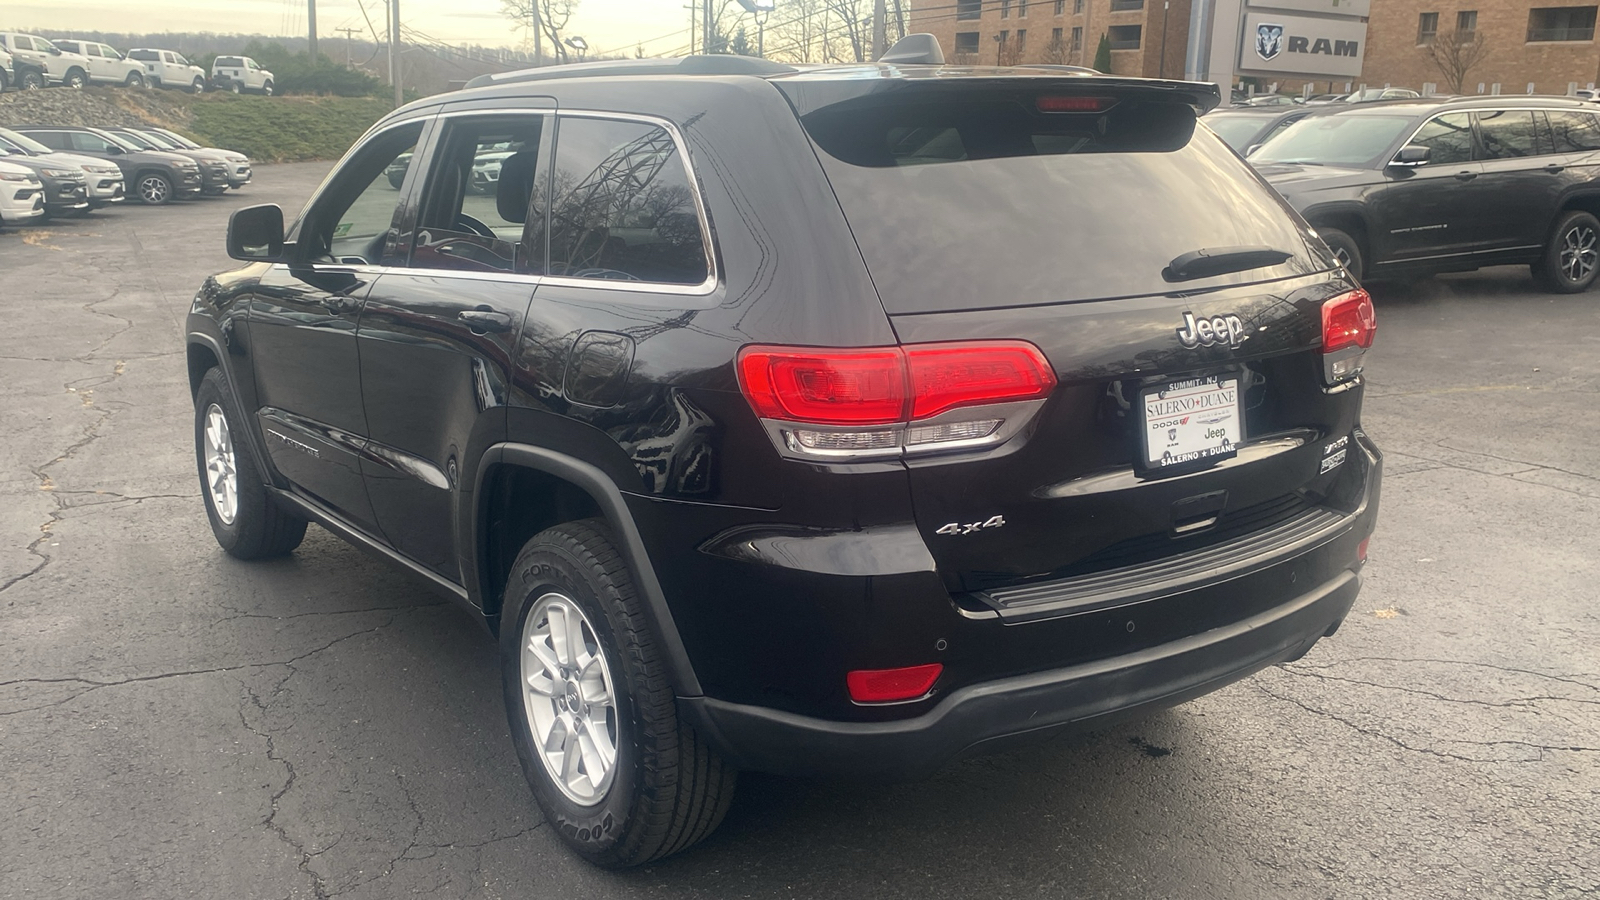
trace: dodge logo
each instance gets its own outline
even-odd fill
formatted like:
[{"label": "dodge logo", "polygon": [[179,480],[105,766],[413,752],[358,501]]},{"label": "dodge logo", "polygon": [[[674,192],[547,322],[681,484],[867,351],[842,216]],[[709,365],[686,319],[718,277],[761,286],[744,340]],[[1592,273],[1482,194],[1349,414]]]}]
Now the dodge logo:
[{"label": "dodge logo", "polygon": [[1177,335],[1183,346],[1190,349],[1220,345],[1238,349],[1244,339],[1248,339],[1243,321],[1238,315],[1230,315],[1196,319],[1192,312],[1184,312],[1184,326],[1176,330]]}]

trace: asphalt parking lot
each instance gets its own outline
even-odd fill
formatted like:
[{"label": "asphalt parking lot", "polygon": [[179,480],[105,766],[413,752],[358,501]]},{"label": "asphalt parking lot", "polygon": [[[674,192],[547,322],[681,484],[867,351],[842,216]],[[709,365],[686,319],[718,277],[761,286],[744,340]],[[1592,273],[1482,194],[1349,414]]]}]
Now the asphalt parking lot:
[{"label": "asphalt parking lot", "polygon": [[746,777],[724,826],[697,850],[646,870],[617,874],[589,869],[543,828],[507,737],[490,637],[425,586],[314,527],[295,555],[265,564],[237,563],[215,546],[198,495],[182,334],[188,301],[206,273],[228,267],[221,237],[231,209],[271,200],[297,211],[328,165],[263,166],[243,193],[160,208],[128,208],[0,234],[0,651],[0,897],[691,897],[1566,898],[1600,893],[1600,448],[1600,292],[1562,298],[1536,293],[1526,270],[1496,270],[1378,291],[1379,341],[1370,358],[1365,426],[1388,454],[1383,507],[1361,598],[1342,630],[1306,657],[1140,723],[952,766],[930,782],[886,786]]}]

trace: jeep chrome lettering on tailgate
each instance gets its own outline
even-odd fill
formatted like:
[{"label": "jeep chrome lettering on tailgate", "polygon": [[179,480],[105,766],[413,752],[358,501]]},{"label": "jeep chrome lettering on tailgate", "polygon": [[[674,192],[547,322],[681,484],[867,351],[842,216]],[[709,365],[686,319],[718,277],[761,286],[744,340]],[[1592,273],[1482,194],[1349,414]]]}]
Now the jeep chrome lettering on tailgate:
[{"label": "jeep chrome lettering on tailgate", "polygon": [[1216,345],[1224,345],[1230,348],[1238,348],[1247,337],[1243,321],[1239,316],[1231,314],[1224,316],[1197,319],[1191,311],[1183,313],[1184,325],[1175,332],[1183,346],[1191,349]]}]

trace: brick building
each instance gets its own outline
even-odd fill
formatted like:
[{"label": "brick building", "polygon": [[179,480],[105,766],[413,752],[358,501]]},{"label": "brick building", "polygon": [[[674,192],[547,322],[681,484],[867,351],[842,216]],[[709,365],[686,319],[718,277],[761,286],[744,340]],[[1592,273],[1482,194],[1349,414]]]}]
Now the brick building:
[{"label": "brick building", "polygon": [[1454,31],[1486,45],[1486,58],[1466,72],[1462,93],[1477,93],[1478,85],[1500,84],[1503,93],[1526,94],[1530,83],[1538,93],[1565,93],[1572,82],[1584,88],[1600,80],[1600,48],[1595,41],[1597,5],[1555,6],[1562,0],[1374,0],[1368,24],[1368,45],[1361,81],[1373,85],[1390,84],[1418,89],[1431,82],[1442,93],[1454,92],[1447,76],[1429,60],[1429,45],[1448,40]]},{"label": "brick building", "polygon": [[951,63],[997,65],[1048,63],[1091,65],[1102,33],[1110,39],[1113,74],[1177,78],[1183,75],[1191,0],[912,0],[908,31],[935,33]]}]

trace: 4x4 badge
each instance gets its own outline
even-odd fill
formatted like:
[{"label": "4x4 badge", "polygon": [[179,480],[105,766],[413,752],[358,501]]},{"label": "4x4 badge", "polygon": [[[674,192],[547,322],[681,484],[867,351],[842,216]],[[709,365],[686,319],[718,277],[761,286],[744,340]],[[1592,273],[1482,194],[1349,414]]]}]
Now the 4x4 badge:
[{"label": "4x4 badge", "polygon": [[1175,332],[1183,346],[1190,349],[1220,345],[1237,349],[1248,336],[1243,321],[1238,315],[1230,315],[1196,319],[1192,312],[1183,313],[1184,325]]},{"label": "4x4 badge", "polygon": [[995,515],[986,520],[967,524],[956,522],[950,523],[936,530],[936,534],[945,535],[963,535],[975,533],[981,530],[1001,527],[1006,523],[1001,515]]}]

